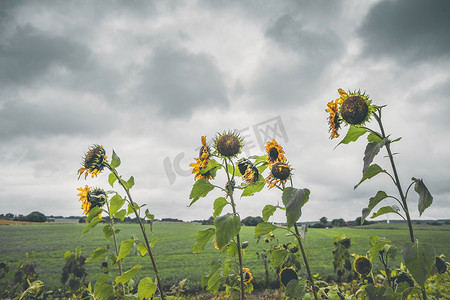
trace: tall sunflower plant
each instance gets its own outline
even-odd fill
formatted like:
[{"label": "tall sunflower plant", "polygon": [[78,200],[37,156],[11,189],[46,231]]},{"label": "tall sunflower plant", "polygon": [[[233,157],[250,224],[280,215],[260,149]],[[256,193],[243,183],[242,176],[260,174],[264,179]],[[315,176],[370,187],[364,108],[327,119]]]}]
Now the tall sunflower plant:
[{"label": "tall sunflower plant", "polygon": [[[379,174],[386,174],[392,181],[398,192],[397,196],[389,195],[383,190],[378,191],[375,196],[371,197],[367,207],[362,210],[361,225],[372,212],[383,200],[391,200],[396,204],[380,207],[377,211],[372,213],[371,218],[373,219],[388,213],[393,213],[405,220],[408,225],[410,241],[403,245],[402,254],[406,267],[418,284],[425,297],[425,281],[431,274],[435,261],[435,252],[433,246],[421,243],[415,238],[407,200],[412,186],[418,195],[418,209],[420,217],[432,203],[433,198],[423,180],[413,177],[405,192],[401,184],[394,159],[394,154],[391,149],[392,144],[401,140],[401,138],[392,138],[390,134],[386,133],[382,120],[382,109],[386,107],[374,105],[368,95],[359,91],[347,92],[342,89],[337,89],[340,97],[329,102],[325,111],[329,114],[328,119],[330,139],[338,138],[343,125],[348,125],[348,130],[345,136],[337,145],[353,143],[366,134],[368,142],[365,149],[363,158],[362,179],[354,186],[355,190],[365,181],[374,177]],[[392,173],[373,162],[382,148],[386,149]],[[368,126],[371,120],[376,120],[377,129]]]},{"label": "tall sunflower plant", "polygon": [[[252,157],[238,159],[244,145],[243,139],[237,131],[230,131],[215,135],[212,146],[207,144],[206,136],[201,136],[201,145],[198,157],[189,165],[193,168],[194,182],[189,198],[191,206],[201,198],[205,197],[214,190],[219,191],[222,195],[214,200],[212,217],[214,218],[214,226],[210,228],[200,231],[197,235],[193,248],[193,253],[201,253],[209,242],[213,239],[215,247],[220,253],[219,258],[212,261],[210,273],[202,278],[202,284],[215,293],[225,285],[226,293],[239,292],[240,299],[245,299],[245,292],[249,293],[253,290],[252,275],[249,268],[244,267],[245,248],[249,245],[246,241],[242,242],[240,237],[241,221],[236,202],[236,192],[241,191],[241,197],[252,196],[264,188],[264,179],[260,174],[266,169],[267,165],[264,158]],[[220,179],[216,176],[220,173],[224,173],[225,184],[219,185]],[[232,209],[227,214],[223,211],[227,207]]]},{"label": "tall sunflower plant", "polygon": [[[111,260],[113,265],[118,268],[118,276],[111,276],[108,271],[98,279],[94,286],[95,292],[89,284],[88,288],[89,292],[102,299],[106,299],[113,296],[117,299],[124,299],[131,296],[136,296],[140,299],[155,297],[165,299],[154,255],[152,249],[157,239],[150,240],[147,233],[153,231],[152,224],[154,217],[147,208],[141,217],[142,208],[146,205],[139,205],[133,200],[130,191],[134,185],[134,177],[132,176],[127,180],[122,179],[117,170],[121,163],[120,159],[113,150],[111,162],[108,162],[105,149],[99,145],[93,145],[85,155],[82,161],[82,168],[78,169],[79,179],[84,173],[85,179],[90,175],[94,178],[105,169],[110,171],[108,181],[112,188],[117,181],[127,195],[123,197],[116,191],[106,191],[100,188],[94,188],[87,185],[83,188],[78,188],[83,211],[86,216],[86,226],[82,233],[84,235],[100,223],[105,223],[103,230],[104,236],[107,241],[113,240],[113,246],[100,247],[92,252],[86,262],[90,262],[101,258],[105,260],[102,265],[108,266],[107,260]],[[137,295],[133,295],[134,283],[133,277],[144,267],[140,265],[136,265],[125,271],[122,262],[130,253],[133,248],[143,257],[149,254],[155,277],[155,281],[150,277],[146,277],[140,280],[137,291]],[[121,231],[114,225],[118,220],[123,221],[129,215],[135,215],[143,235],[143,240],[133,237],[122,241],[119,247],[117,234]],[[144,223],[150,223],[149,230],[146,230]],[[102,214],[107,214],[103,219]],[[109,266],[104,268],[109,271]],[[159,290],[159,294],[155,293]]]},{"label": "tall sunflower plant", "polygon": [[[317,288],[314,283],[314,279],[309,265],[307,253],[303,244],[306,234],[306,226],[298,227],[298,222],[302,214],[302,208],[309,200],[310,190],[306,188],[301,189],[293,187],[293,169],[287,161],[283,148],[274,139],[267,142],[265,147],[266,153],[265,157],[269,172],[265,179],[265,183],[269,189],[278,188],[281,192],[281,201],[283,205],[273,205],[269,204],[264,207],[262,211],[262,218],[264,222],[257,224],[255,231],[255,238],[260,238],[265,235],[270,234],[275,230],[279,229],[287,231],[287,235],[293,236],[298,245],[292,249],[288,247],[281,247],[271,253],[272,264],[275,268],[283,266],[279,276],[281,283],[286,288],[286,295],[295,299],[300,295],[308,294],[318,300]],[[286,226],[275,225],[269,222],[269,218],[275,213],[277,209],[284,211],[286,216]],[[298,275],[301,265],[305,265],[308,280],[301,280]],[[300,249],[301,256],[298,255],[298,248]],[[290,186],[286,186],[289,181]]]}]

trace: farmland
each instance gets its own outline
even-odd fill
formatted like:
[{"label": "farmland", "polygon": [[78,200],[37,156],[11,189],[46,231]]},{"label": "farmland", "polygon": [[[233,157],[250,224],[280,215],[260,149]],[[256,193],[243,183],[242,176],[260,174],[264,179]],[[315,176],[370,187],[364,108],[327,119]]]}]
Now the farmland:
[{"label": "farmland", "polygon": [[[40,279],[45,282],[47,286],[59,286],[62,267],[64,266],[64,254],[67,250],[72,251],[78,246],[82,246],[82,254],[87,257],[94,250],[99,247],[104,247],[109,243],[105,240],[102,230],[102,226],[97,226],[86,235],[82,236],[83,224],[45,224],[41,225],[0,225],[0,260],[13,266],[19,260],[25,258],[25,252],[35,252],[34,262],[37,262],[37,271],[40,275]],[[219,256],[220,252],[214,248],[212,240],[201,254],[192,254],[192,248],[197,232],[210,227],[205,225],[156,223],[154,227],[154,234],[150,237],[159,239],[154,247],[158,267],[164,286],[172,285],[183,279],[188,277],[188,286],[192,287],[199,286],[201,277],[207,272],[212,259]],[[408,233],[405,224],[379,224],[357,228],[309,229],[306,236],[306,240],[312,272],[323,277],[333,273],[332,259],[333,238],[341,232],[351,238],[351,244],[350,252],[356,254],[364,254],[369,247],[368,240],[371,235],[384,236],[392,241],[401,249],[401,243],[408,241]],[[245,250],[244,267],[250,267],[256,284],[264,282],[264,266],[255,253],[267,246],[262,242],[257,243],[254,237],[254,227],[242,227],[241,232],[241,241],[248,241],[249,245]],[[416,237],[422,242],[434,245],[438,255],[442,253],[450,258],[450,225],[440,226],[419,225],[415,231]],[[153,277],[153,273],[150,269],[151,262],[147,257],[141,258],[137,254],[126,258],[124,264],[126,269],[138,263],[146,267],[137,275]],[[129,239],[132,235],[139,236],[139,231],[136,224],[118,224],[121,231],[119,235],[120,240]],[[100,264],[104,260],[100,259],[87,264],[88,281],[94,281],[101,272]],[[292,237],[285,237],[283,231],[279,230],[274,232],[280,243],[292,241]],[[399,254],[395,263],[399,265],[400,259]],[[274,280],[273,271],[270,278]]]}]

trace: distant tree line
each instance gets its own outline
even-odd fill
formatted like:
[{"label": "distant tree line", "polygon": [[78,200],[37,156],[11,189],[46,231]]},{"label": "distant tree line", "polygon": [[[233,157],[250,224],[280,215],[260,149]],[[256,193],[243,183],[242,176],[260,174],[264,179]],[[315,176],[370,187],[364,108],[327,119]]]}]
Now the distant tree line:
[{"label": "distant tree line", "polygon": [[6,219],[15,221],[32,222],[47,222],[48,218],[43,214],[37,211],[35,211],[25,216],[23,215],[19,215],[17,216],[11,213],[3,214],[0,215],[0,219]]}]

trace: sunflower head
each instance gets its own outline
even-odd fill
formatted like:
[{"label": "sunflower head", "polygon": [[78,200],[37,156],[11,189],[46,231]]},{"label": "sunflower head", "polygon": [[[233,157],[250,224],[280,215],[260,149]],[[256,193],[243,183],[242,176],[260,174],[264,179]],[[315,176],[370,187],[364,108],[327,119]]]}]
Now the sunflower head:
[{"label": "sunflower head", "polygon": [[195,158],[195,163],[191,163],[190,166],[194,168],[193,169],[192,173],[195,174],[195,180],[197,180],[203,178],[209,180],[212,178],[212,174],[208,171],[203,173],[201,171],[206,168],[207,168],[208,164],[210,155],[210,151],[209,148],[206,143],[206,136],[202,136],[201,139],[202,145],[199,152],[199,158]]},{"label": "sunflower head", "polygon": [[229,158],[236,157],[241,151],[243,147],[243,140],[238,132],[234,131],[235,132],[225,132],[216,136],[214,142],[214,146],[218,156],[225,158]]},{"label": "sunflower head", "polygon": [[259,171],[253,163],[249,160],[245,158],[244,158],[240,160],[239,159],[238,166],[239,170],[242,175],[244,180],[246,184],[246,186],[250,185],[257,181],[259,177]]},{"label": "sunflower head", "polygon": [[340,241],[339,239],[339,242],[344,248],[349,249],[351,245],[351,239],[347,237],[344,238],[343,237]]},{"label": "sunflower head", "polygon": [[104,169],[107,164],[107,160],[106,153],[102,145],[93,145],[85,155],[83,159],[82,165],[83,167],[78,170],[79,178],[85,171],[85,179],[91,172],[92,177],[96,176]]},{"label": "sunflower head", "polygon": [[266,179],[266,183],[268,183],[268,185],[269,189],[274,187],[276,186],[280,187],[285,185],[286,181],[290,178],[292,171],[291,167],[286,163],[284,162],[280,162],[273,164],[271,168],[271,172],[267,178]]},{"label": "sunflower head", "polygon": [[252,281],[253,277],[251,273],[250,272],[249,268],[243,268],[243,277],[244,281],[243,281],[246,285]]},{"label": "sunflower head", "polygon": [[370,272],[372,268],[372,265],[370,261],[367,257],[363,256],[359,256],[355,259],[354,264],[354,271],[361,275],[368,275]]},{"label": "sunflower head", "polygon": [[298,280],[298,276],[294,269],[290,268],[284,268],[280,273],[280,277],[282,285],[285,287],[286,287],[291,280]]},{"label": "sunflower head", "polygon": [[235,180],[233,178],[231,181],[231,186],[228,181],[225,186],[225,190],[227,191],[226,194],[226,198],[231,194],[232,194],[235,188],[236,184]]},{"label": "sunflower head", "polygon": [[328,108],[326,110],[329,114],[328,120],[329,126],[329,131],[331,134],[330,138],[332,139],[335,138],[339,137],[338,129],[339,130],[340,129],[340,125],[342,121],[339,115],[339,106],[340,98],[333,100],[327,104]]},{"label": "sunflower head", "polygon": [[283,148],[277,143],[275,139],[271,141],[267,142],[265,148],[266,152],[268,155],[267,161],[270,165],[278,162],[282,162],[286,161],[284,154]]},{"label": "sunflower head", "polygon": [[340,89],[339,92],[341,95],[340,102],[340,114],[342,118],[347,124],[354,125],[364,125],[365,122],[369,120],[372,114],[375,109],[375,105],[372,105],[368,95],[359,91],[356,91],[347,93]]},{"label": "sunflower head", "polygon": [[440,257],[438,256],[436,257],[435,266],[439,274],[442,274],[446,272],[447,270],[447,266],[446,262]]},{"label": "sunflower head", "polygon": [[76,188],[81,192],[77,195],[80,196],[80,200],[82,203],[83,214],[85,215],[89,215],[89,212],[95,207],[100,207],[100,208],[105,204],[107,200],[107,196],[105,191],[103,189],[97,188],[92,188],[86,185],[84,188]]}]

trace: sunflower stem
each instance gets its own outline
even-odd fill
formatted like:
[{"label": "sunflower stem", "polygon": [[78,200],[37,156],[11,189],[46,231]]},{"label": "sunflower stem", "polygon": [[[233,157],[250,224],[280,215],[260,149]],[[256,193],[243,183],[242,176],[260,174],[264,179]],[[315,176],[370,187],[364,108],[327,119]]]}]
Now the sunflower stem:
[{"label": "sunflower stem", "polygon": [[307,256],[302,243],[301,241],[301,237],[296,223],[294,223],[295,233],[295,235],[298,241],[302,254],[307,271],[309,279],[311,283],[313,291],[314,297],[317,300],[318,300],[318,298],[314,281],[309,265]]},{"label": "sunflower stem", "polygon": [[[241,249],[240,237],[239,232],[236,236],[238,252],[239,265],[240,287],[240,298],[241,300],[245,299],[244,288],[243,264]],[[228,170],[228,165],[227,160],[228,159],[224,158],[226,174],[227,174],[228,184],[229,189],[228,191],[230,198],[233,214],[237,215],[235,202],[234,201],[232,188],[231,187],[232,185],[230,177]],[[234,164],[233,166],[233,172],[234,170]],[[233,174],[234,176],[234,171]]]},{"label": "sunflower stem", "polygon": [[152,264],[155,274],[159,291],[160,291],[161,297],[162,300],[165,300],[165,297],[163,291],[161,282],[157,268],[156,263],[156,261],[151,248],[144,226],[137,210],[136,209],[130,193],[128,187],[125,186],[122,181],[116,170],[109,165],[107,165],[111,172],[114,174],[118,181],[125,191],[128,197],[128,200],[134,212],[137,219],[144,238],[147,250],[151,259]]},{"label": "sunflower stem", "polygon": [[375,112],[374,116],[378,123],[381,131],[382,137],[382,138],[387,140],[386,144],[385,145],[389,158],[393,171],[395,179],[395,184],[398,190],[401,199],[403,204],[403,208],[405,213],[409,230],[411,242],[414,243],[415,241],[411,220],[408,207],[407,204],[406,199],[402,190],[401,184],[399,178],[394,160],[393,155],[390,148],[390,141],[388,141],[384,129],[381,119],[381,108],[378,108],[379,115],[378,116]]}]

